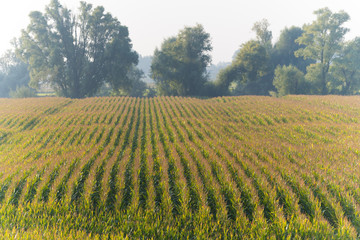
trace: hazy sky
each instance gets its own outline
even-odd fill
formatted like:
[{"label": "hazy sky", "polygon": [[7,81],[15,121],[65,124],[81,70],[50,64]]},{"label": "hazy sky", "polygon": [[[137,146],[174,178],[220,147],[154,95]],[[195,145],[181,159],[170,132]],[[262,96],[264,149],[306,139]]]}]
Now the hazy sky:
[{"label": "hazy sky", "polygon": [[[211,37],[213,48],[212,55],[214,64],[223,61],[230,61],[234,53],[241,44],[256,36],[251,30],[253,23],[266,17],[270,24],[270,29],[273,33],[273,43],[277,40],[282,29],[295,25],[300,27],[305,23],[311,23],[315,18],[313,11],[327,6],[334,12],[343,10],[349,14],[352,19],[345,25],[351,29],[347,36],[348,40],[360,35],[360,1],[354,0],[262,0],[224,0],[220,1],[210,0],[151,0],[88,0],[87,3],[92,3],[96,6],[100,5],[104,6],[106,11],[117,17],[122,24],[128,27],[134,50],[144,56],[153,54],[155,48],[160,46],[165,38],[175,35],[185,26],[193,26],[197,23],[202,24]],[[44,11],[45,5],[49,4],[51,0],[2,0],[0,11],[0,27],[1,31],[0,44],[0,54],[10,47],[9,42],[15,37],[19,37],[21,29],[25,28],[29,22],[28,13],[34,10]],[[59,0],[62,4],[76,11],[79,5],[79,1],[71,0]]]}]

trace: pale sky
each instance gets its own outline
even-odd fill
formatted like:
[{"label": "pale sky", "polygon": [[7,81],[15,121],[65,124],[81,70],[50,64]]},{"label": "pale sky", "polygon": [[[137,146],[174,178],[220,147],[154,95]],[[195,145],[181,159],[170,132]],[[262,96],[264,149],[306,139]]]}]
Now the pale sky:
[{"label": "pale sky", "polygon": [[[352,19],[345,25],[351,30],[345,37],[351,39],[360,35],[360,1],[356,0],[263,0],[224,0],[220,1],[208,0],[119,0],[89,0],[85,2],[91,3],[95,6],[101,5],[124,25],[128,27],[133,45],[133,49],[143,56],[152,55],[156,47],[160,47],[164,39],[175,35],[185,26],[193,26],[199,22],[211,36],[213,49],[212,54],[214,64],[221,62],[229,62],[240,45],[256,36],[251,30],[255,22],[265,18],[270,22],[270,29],[273,33],[273,44],[278,38],[281,30],[286,27],[297,26],[301,27],[304,23],[311,23],[315,18],[313,11],[325,7],[329,7],[331,11],[336,12],[343,10],[349,14]],[[1,32],[0,43],[0,56],[10,47],[9,42],[15,37],[19,37],[21,29],[26,28],[29,22],[28,14],[35,9],[44,12],[45,6],[49,4],[51,0],[1,0],[0,11],[0,28]],[[60,0],[61,4],[77,12],[79,1],[71,0]]]}]

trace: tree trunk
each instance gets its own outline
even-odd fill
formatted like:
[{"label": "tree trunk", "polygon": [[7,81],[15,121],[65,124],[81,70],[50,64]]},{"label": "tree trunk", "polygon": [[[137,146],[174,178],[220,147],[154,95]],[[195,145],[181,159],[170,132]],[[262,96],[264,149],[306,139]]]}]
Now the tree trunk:
[{"label": "tree trunk", "polygon": [[321,91],[322,95],[326,95],[328,94],[327,85],[326,74],[323,70],[322,74],[322,78],[321,81],[322,89]]},{"label": "tree trunk", "polygon": [[73,89],[72,90],[72,94],[71,98],[80,98],[84,96],[81,96],[80,91],[80,85],[79,80],[80,79],[76,78],[72,81],[74,81]]}]

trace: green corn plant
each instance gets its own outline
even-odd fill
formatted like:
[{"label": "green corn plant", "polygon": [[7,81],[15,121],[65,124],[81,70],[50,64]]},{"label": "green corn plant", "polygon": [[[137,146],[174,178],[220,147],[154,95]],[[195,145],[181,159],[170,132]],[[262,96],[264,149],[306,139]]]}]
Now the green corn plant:
[{"label": "green corn plant", "polygon": [[13,174],[9,176],[3,181],[3,182],[0,187],[0,203],[2,203],[4,201],[5,197],[5,195],[11,184],[12,180],[14,176]]},{"label": "green corn plant", "polygon": [[79,158],[75,158],[70,165],[68,170],[67,172],[62,179],[59,185],[58,185],[56,189],[56,193],[55,197],[57,203],[58,202],[62,201],[63,198],[66,193],[67,189],[67,184],[74,171],[77,166],[79,162]]},{"label": "green corn plant", "polygon": [[80,176],[79,177],[75,183],[73,187],[73,191],[72,191],[70,204],[73,204],[78,205],[80,200],[83,195],[85,182],[87,179],[90,173],[91,168],[93,165],[95,161],[101,154],[103,150],[103,149],[101,146],[96,152],[90,159],[83,167],[81,170]]},{"label": "green corn plant", "polygon": [[[196,156],[194,149],[190,148],[189,145],[184,142],[186,148],[195,162],[197,167],[198,172],[207,194],[207,205],[208,205],[210,209],[210,213],[212,214],[214,220],[216,220],[217,216],[218,209],[219,207],[217,199],[214,188],[209,183],[204,171],[203,165],[200,162]],[[180,139],[184,139],[184,137],[180,130],[178,131],[177,132],[178,136]],[[175,129],[179,129],[176,124],[175,121],[171,121]],[[196,202],[192,202],[194,203],[194,209],[196,209]],[[193,199],[197,199],[197,195],[196,197]],[[176,103],[175,106],[177,106]],[[182,155],[181,153],[180,156]]]},{"label": "green corn plant", "polygon": [[108,135],[107,135],[103,144],[103,148],[104,148],[110,143],[111,139],[112,136],[114,131],[114,127],[111,127],[108,133]]},{"label": "green corn plant", "polygon": [[313,221],[315,217],[315,206],[313,202],[309,199],[309,193],[305,188],[301,187],[300,186],[296,180],[288,175],[282,171],[281,170],[281,175],[282,177],[293,190],[294,192],[297,196],[299,200],[298,204],[299,204],[301,212],[302,212],[308,215],[311,221]]},{"label": "green corn plant", "polygon": [[37,188],[40,183],[42,179],[42,175],[43,175],[46,169],[46,167],[39,171],[38,171],[36,175],[32,181],[30,182],[28,190],[26,194],[25,193],[24,203],[31,203],[37,192]]},{"label": "green corn plant", "polygon": [[356,206],[352,200],[351,202],[351,198],[352,197],[347,194],[342,192],[339,186],[338,186],[333,183],[328,183],[326,187],[327,187],[328,191],[338,200],[344,212],[345,216],[349,219],[356,230],[358,234],[359,237],[360,235],[360,220],[359,213],[356,208]]},{"label": "green corn plant", "polygon": [[242,179],[233,167],[229,161],[227,161],[227,167],[236,185],[240,192],[241,196],[240,200],[244,210],[245,214],[251,223],[254,220],[256,208],[256,204],[254,200],[253,202],[253,197],[250,190],[246,185]]},{"label": "green corn plant", "polygon": [[140,111],[141,109],[139,105],[138,110],[138,115],[137,120],[135,126],[135,130],[132,143],[130,155],[130,158],[126,166],[124,180],[125,185],[123,191],[123,195],[120,207],[123,210],[127,210],[128,207],[131,203],[133,196],[134,192],[133,175],[133,168],[135,156],[135,153],[138,146],[138,139],[140,123]]},{"label": "green corn plant", "polygon": [[322,211],[322,213],[325,218],[330,224],[332,227],[337,228],[339,224],[339,220],[334,208],[331,203],[326,196],[322,191],[318,185],[308,176],[304,174],[303,173],[302,177],[306,185],[308,185],[312,191],[315,197],[319,199],[320,203],[320,207]]},{"label": "green corn plant", "polygon": [[95,176],[95,182],[93,186],[92,191],[90,195],[90,199],[91,207],[95,213],[98,210],[101,199],[101,195],[102,181],[104,174],[104,168],[106,161],[104,160],[101,165],[97,168]]},{"label": "green corn plant", "polygon": [[170,197],[172,201],[172,212],[174,216],[179,216],[182,212],[182,197],[180,187],[178,183],[178,176],[175,164],[173,159],[171,157],[168,161],[168,165],[169,165],[168,169],[169,183],[169,191]]},{"label": "green corn plant", "polygon": [[194,212],[198,212],[201,202],[200,196],[197,188],[192,177],[192,176],[188,160],[184,157],[184,154],[179,145],[176,144],[176,150],[180,158],[184,171],[184,175],[186,179],[188,188],[189,190],[189,203],[190,209]]},{"label": "green corn plant", "polygon": [[108,183],[109,187],[109,192],[108,190],[105,206],[106,211],[114,212],[115,208],[116,198],[118,190],[117,176],[118,174],[119,169],[118,168],[118,164],[123,154],[120,153],[120,154],[116,161],[111,170],[109,179]]},{"label": "green corn plant", "polygon": [[96,134],[98,130],[98,126],[97,125],[89,135],[88,139],[87,139],[85,144],[89,144],[93,138],[95,134]]},{"label": "green corn plant", "polygon": [[101,131],[98,136],[97,136],[95,140],[95,144],[98,144],[101,140],[105,131],[105,127],[103,127]]},{"label": "green corn plant", "polygon": [[149,116],[150,130],[150,134],[152,150],[153,166],[153,174],[152,178],[155,191],[155,209],[157,212],[161,209],[163,200],[163,194],[164,192],[161,179],[162,179],[162,172],[160,163],[158,157],[158,151],[157,142],[155,138],[154,130],[153,117],[153,113],[149,102],[148,107]]},{"label": "green corn plant", "polygon": [[81,126],[78,131],[72,136],[67,144],[68,146],[72,146],[75,141],[81,133],[83,129]]},{"label": "green corn plant", "polygon": [[182,202],[181,188],[178,182],[178,175],[176,166],[168,145],[163,131],[160,125],[160,122],[159,117],[157,113],[155,105],[153,105],[155,114],[156,120],[157,129],[159,133],[160,142],[162,143],[164,149],[165,155],[165,156],[168,160],[169,192],[172,204],[172,212],[174,216],[179,216],[182,212]]},{"label": "green corn plant", "polygon": [[211,161],[210,163],[212,172],[221,187],[221,191],[224,197],[225,202],[228,216],[228,218],[234,221],[236,220],[237,212],[235,199],[235,195],[231,185],[224,180],[224,176],[220,173],[222,173],[222,169],[220,167],[215,161]]},{"label": "green corn plant", "polygon": [[146,128],[147,130],[146,113],[146,104],[144,101],[143,110],[143,124],[141,141],[140,154],[140,160],[139,181],[139,207],[141,207],[145,211],[148,197],[148,186],[149,182],[148,177],[147,156],[146,147],[147,141]]},{"label": "green corn plant", "polygon": [[49,177],[49,179],[42,189],[41,188],[40,195],[40,201],[44,202],[44,203],[48,202],[49,198],[49,195],[53,185],[55,181],[59,174],[60,169],[64,162],[64,161],[57,165],[51,173]]},{"label": "green corn plant", "polygon": [[24,188],[27,181],[28,176],[30,175],[31,171],[26,171],[23,176],[17,183],[11,195],[9,200],[9,204],[11,204],[16,207],[19,205],[19,200],[21,196],[23,189]]},{"label": "green corn plant", "polygon": [[[130,119],[129,125],[126,132],[124,136],[124,141],[122,146],[121,147],[120,152],[111,170],[109,180],[108,182],[109,186],[109,190],[107,194],[105,205],[105,209],[113,213],[115,210],[115,205],[117,200],[118,188],[118,182],[117,184],[118,179],[117,177],[119,169],[119,164],[122,158],[123,158],[124,152],[126,148],[128,145],[131,131],[135,116],[135,108],[133,108],[132,115]],[[126,121],[125,122],[124,120],[123,125],[125,125]]]}]

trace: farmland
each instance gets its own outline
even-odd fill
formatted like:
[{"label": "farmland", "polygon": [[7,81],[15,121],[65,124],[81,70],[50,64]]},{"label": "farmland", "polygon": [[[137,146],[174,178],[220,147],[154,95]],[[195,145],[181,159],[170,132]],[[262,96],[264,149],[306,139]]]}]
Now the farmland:
[{"label": "farmland", "polygon": [[204,100],[178,97],[132,98],[128,97],[73,99],[60,98],[16,99],[0,99],[0,235],[6,238],[52,239],[73,238],[77,239],[110,237],[117,238],[197,238],[201,239],[225,237],[230,238],[354,238],[360,236],[360,97],[316,96],[291,96],[280,98],[245,96],[216,98]]}]

